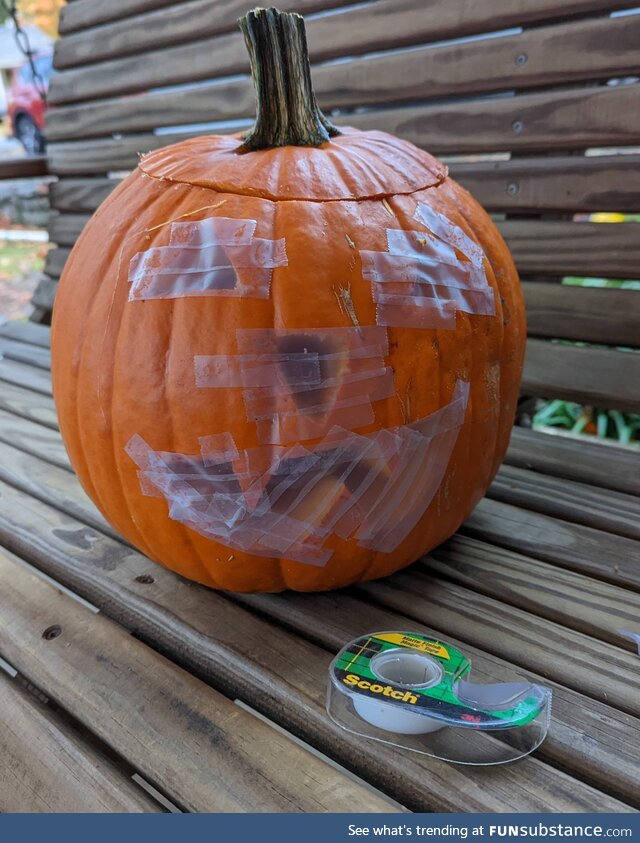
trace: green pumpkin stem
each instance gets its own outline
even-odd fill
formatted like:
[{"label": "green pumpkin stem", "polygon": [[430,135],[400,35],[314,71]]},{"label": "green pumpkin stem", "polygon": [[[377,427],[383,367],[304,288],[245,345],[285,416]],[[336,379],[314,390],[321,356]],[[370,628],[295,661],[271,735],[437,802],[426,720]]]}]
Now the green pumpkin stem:
[{"label": "green pumpkin stem", "polygon": [[267,9],[257,8],[240,19],[239,24],[244,36],[251,62],[251,70],[256,92],[257,114],[254,126],[244,137],[241,151],[251,151],[286,146],[320,146],[340,133],[318,108],[312,84],[304,21],[300,14],[284,13],[274,8]]}]

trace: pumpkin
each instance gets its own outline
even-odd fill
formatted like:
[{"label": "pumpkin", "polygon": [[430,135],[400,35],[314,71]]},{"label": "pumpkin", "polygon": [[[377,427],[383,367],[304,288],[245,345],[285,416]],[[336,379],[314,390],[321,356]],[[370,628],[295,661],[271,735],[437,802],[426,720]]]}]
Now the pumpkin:
[{"label": "pumpkin", "polygon": [[150,558],[188,578],[215,588],[239,591],[326,590],[387,575],[416,560],[454,532],[484,494],[505,454],[517,401],[525,338],[524,312],[518,278],[509,251],[487,214],[434,157],[406,142],[382,132],[335,128],[319,109],[313,94],[302,18],[272,10],[255,10],[241,20],[257,92],[257,121],[248,135],[197,137],[148,154],[93,215],[72,252],[60,282],[53,322],[53,383],[61,430],[72,463],[87,493],[115,529]]}]

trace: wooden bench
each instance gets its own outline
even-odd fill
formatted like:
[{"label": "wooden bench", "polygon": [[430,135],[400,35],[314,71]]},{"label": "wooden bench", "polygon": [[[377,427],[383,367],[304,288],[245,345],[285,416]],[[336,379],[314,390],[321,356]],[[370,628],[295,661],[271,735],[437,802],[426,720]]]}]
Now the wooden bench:
[{"label": "wooden bench", "polygon": [[[4,727],[0,732],[0,810],[251,811],[631,811],[639,808],[640,664],[634,643],[618,630],[640,631],[640,459],[636,451],[515,428],[509,454],[490,491],[456,536],[413,567],[385,581],[324,595],[228,595],[205,590],[153,564],[119,538],[85,496],[71,470],[57,430],[49,376],[48,327],[31,322],[0,326],[0,652],[7,674],[0,674]],[[522,396],[557,397],[640,412],[640,353],[640,291],[574,288],[558,283],[565,274],[633,278],[640,263],[639,223],[599,223],[575,217],[597,211],[640,213],[640,97],[638,45],[640,15],[610,16],[638,3],[597,0],[504,0],[501,4],[460,0],[298,0],[289,6],[306,13],[319,100],[341,122],[393,131],[448,159],[452,172],[495,214],[519,264],[528,305],[530,336]],[[37,319],[47,322],[63,262],[88,216],[144,151],[199,132],[203,121],[248,121],[253,109],[244,50],[234,21],[248,6],[243,0],[74,0],[63,10],[48,124],[48,167],[59,179],[52,189],[51,239],[56,242],[34,300]],[[555,692],[550,736],[534,755],[514,765],[481,769],[451,765],[354,737],[334,726],[324,709],[327,669],[332,656],[348,639],[384,627],[423,630],[460,646],[480,667],[479,679],[513,674],[549,684]]]}]

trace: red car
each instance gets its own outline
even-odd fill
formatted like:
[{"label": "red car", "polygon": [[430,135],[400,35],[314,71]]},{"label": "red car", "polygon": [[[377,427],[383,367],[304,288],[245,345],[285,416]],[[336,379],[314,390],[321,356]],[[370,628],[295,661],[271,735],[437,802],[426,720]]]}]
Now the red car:
[{"label": "red car", "polygon": [[[41,154],[45,149],[44,122],[46,106],[39,94],[33,78],[33,74],[29,63],[26,63],[14,71],[12,81],[8,91],[8,112],[13,132],[15,136],[22,144],[29,155]],[[52,71],[52,53],[38,55],[34,61],[36,69],[43,82],[46,90]]]}]

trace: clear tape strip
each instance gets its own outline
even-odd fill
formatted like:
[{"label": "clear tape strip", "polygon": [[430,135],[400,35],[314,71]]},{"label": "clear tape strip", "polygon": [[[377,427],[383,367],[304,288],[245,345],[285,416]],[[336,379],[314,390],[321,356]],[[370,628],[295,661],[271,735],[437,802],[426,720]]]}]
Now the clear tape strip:
[{"label": "clear tape strip", "polygon": [[[163,495],[169,506],[169,516],[201,534],[236,549],[259,556],[276,556],[313,565],[324,565],[333,553],[321,544],[331,532],[345,539],[352,536],[363,546],[389,553],[411,532],[429,506],[442,480],[465,415],[470,385],[458,381],[450,403],[438,411],[410,425],[362,436],[337,425],[315,446],[270,446],[238,452],[230,433],[200,438],[201,455],[188,455],[153,451],[141,437],[133,436],[125,450],[137,465],[142,494]],[[353,424],[353,407],[347,407],[349,423]],[[220,459],[219,463],[207,467],[206,460]]]},{"label": "clear tape strip", "polygon": [[489,287],[482,289],[465,289],[438,285],[419,287],[413,285],[391,284],[381,284],[373,283],[372,288],[372,294],[375,302],[400,302],[404,299],[410,298],[413,304],[423,299],[432,299],[445,304],[451,304],[458,311],[479,315],[495,315],[495,306],[493,289]]},{"label": "clear tape strip", "polygon": [[197,387],[204,388],[260,388],[299,389],[316,387],[321,384],[320,363],[319,355],[315,353],[285,354],[245,355],[198,355],[194,357],[195,378]]},{"label": "clear tape strip", "polygon": [[453,303],[418,297],[404,296],[390,296],[381,294],[377,297],[376,320],[378,324],[388,326],[397,326],[424,329],[434,329],[455,330],[456,324],[456,311]]},{"label": "clear tape strip", "polygon": [[463,254],[477,267],[483,267],[484,253],[482,247],[468,236],[464,231],[454,224],[446,217],[424,203],[419,202],[414,217],[433,233],[437,237]]},{"label": "clear tape strip", "polygon": [[325,406],[304,408],[304,411],[278,414],[257,421],[258,440],[263,444],[284,444],[298,440],[318,439],[326,434],[334,426],[357,428],[372,424],[375,418],[369,398],[359,396],[348,400],[334,402],[329,409]]},{"label": "clear tape strip", "polygon": [[253,237],[256,226],[256,220],[235,220],[227,218],[210,218],[196,222],[171,224],[169,245],[150,248],[134,255],[129,264],[130,300],[160,299],[201,296],[243,297],[268,298],[273,268],[288,265],[285,241]]},{"label": "clear tape strip", "polygon": [[328,358],[332,355],[348,354],[349,357],[379,356],[384,357],[389,353],[387,330],[379,326],[363,326],[356,328],[344,327],[328,328],[274,329],[237,329],[236,334],[239,354],[248,354],[283,353],[283,345],[289,345],[294,342],[301,346],[298,351],[304,351],[306,339],[308,342],[308,349]]},{"label": "clear tape strip", "polygon": [[452,262],[440,260],[437,256],[427,258],[421,255],[393,255],[380,251],[361,251],[363,279],[380,284],[402,282],[419,285],[438,285],[481,290],[486,287],[486,279],[483,272],[473,265],[459,261],[454,257]]}]

